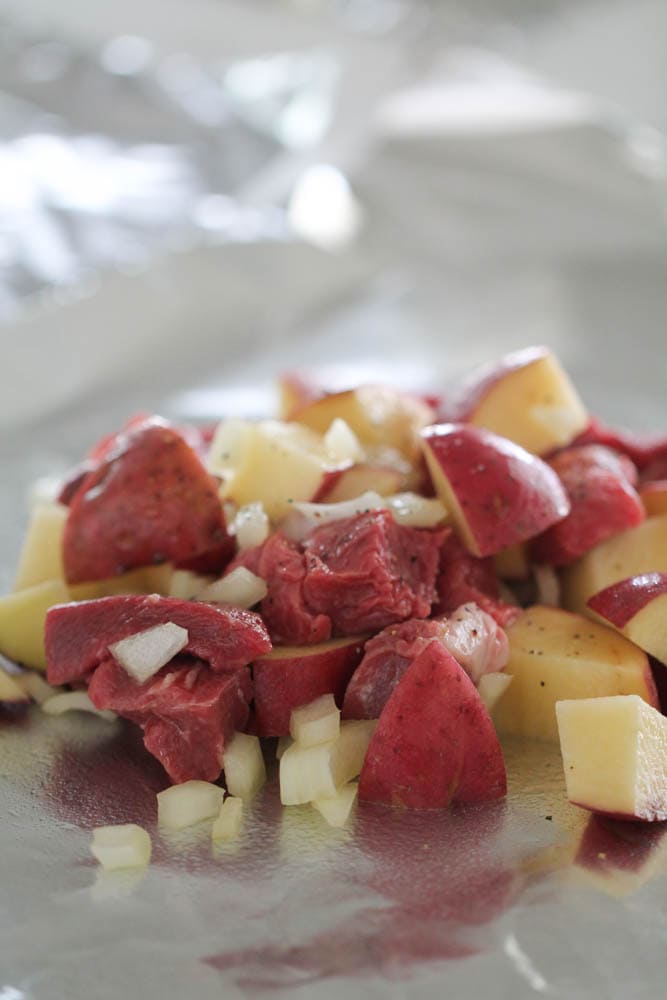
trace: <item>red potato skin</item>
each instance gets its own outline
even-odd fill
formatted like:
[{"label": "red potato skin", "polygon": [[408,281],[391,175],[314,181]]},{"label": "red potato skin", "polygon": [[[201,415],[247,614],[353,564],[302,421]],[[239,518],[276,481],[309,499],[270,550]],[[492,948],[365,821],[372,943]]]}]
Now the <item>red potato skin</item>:
[{"label": "red potato skin", "polygon": [[531,554],[536,562],[560,566],[568,565],[604,540],[643,521],[646,515],[641,499],[627,477],[628,463],[626,458],[601,445],[589,445],[563,450],[550,461],[551,466],[558,475],[567,493],[571,508],[569,515],[532,542]]},{"label": "red potato skin", "polygon": [[587,603],[590,608],[618,628],[622,628],[651,601],[667,593],[667,574],[658,572],[628,578],[611,585],[593,596]]},{"label": "red potato skin", "polygon": [[341,706],[348,683],[363,655],[364,639],[361,638],[338,648],[326,649],[319,653],[312,648],[304,648],[301,655],[291,655],[281,659],[277,648],[272,657],[256,659],[253,665],[256,731],[259,736],[267,737],[288,735],[290,730],[290,718],[292,710],[324,694],[333,693],[337,705]]},{"label": "red potato skin", "polygon": [[424,809],[446,808],[453,802],[479,802],[502,798],[506,793],[506,777],[501,748],[492,722],[472,682],[456,661],[437,642],[431,642],[409,667],[384,708],[368,749],[359,782],[359,799],[398,807]]},{"label": "red potato skin", "polygon": [[266,628],[259,615],[230,606],[193,602],[153,595],[124,595],[55,606],[47,614],[45,632],[48,680],[53,684],[71,683],[87,678],[108,655],[108,646],[132,634],[170,621],[188,630],[189,640],[184,652],[205,661],[213,672],[226,673],[239,668],[271,650],[271,644]]},{"label": "red potato skin", "polygon": [[430,452],[457,499],[475,544],[473,555],[481,557],[492,555],[510,545],[530,539],[564,518],[569,513],[570,505],[564,489],[556,473],[545,462],[514,443],[485,429],[465,424],[438,424],[424,429],[421,433],[423,444]]},{"label": "red potato skin", "polygon": [[223,553],[226,562],[233,555],[234,540],[228,535],[215,481],[208,473],[197,454],[180,433],[157,419],[142,423],[119,437],[112,449],[104,454],[98,465],[85,479],[72,498],[64,535],[63,552],[66,579],[70,583],[86,582],[117,576],[130,569],[168,561],[183,563],[212,552]]}]

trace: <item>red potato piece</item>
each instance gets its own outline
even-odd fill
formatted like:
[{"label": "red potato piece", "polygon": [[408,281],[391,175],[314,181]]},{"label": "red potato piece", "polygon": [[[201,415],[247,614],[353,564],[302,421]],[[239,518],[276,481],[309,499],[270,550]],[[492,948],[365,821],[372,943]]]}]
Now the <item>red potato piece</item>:
[{"label": "red potato piece", "polygon": [[551,466],[559,476],[567,493],[571,507],[569,515],[531,543],[531,554],[536,562],[560,566],[568,565],[604,540],[642,522],[645,518],[645,511],[640,498],[627,477],[627,459],[600,445],[587,445],[562,451],[551,460]]},{"label": "red potato piece", "polygon": [[460,380],[456,388],[443,403],[438,418],[443,421],[464,422],[485,428],[513,441],[530,452],[541,456],[550,453],[555,447],[567,445],[587,425],[588,415],[569,378],[556,358],[547,347],[528,347],[473,370],[466,378]]},{"label": "red potato piece", "polygon": [[311,611],[329,616],[335,634],[346,635],[375,631],[393,623],[411,618],[428,616],[436,596],[435,583],[443,532],[409,528],[398,525],[388,511],[375,509],[316,529],[304,543],[308,568],[302,592]]},{"label": "red potato piece", "polygon": [[307,607],[303,591],[307,570],[305,557],[298,544],[290,540],[279,531],[269,537],[262,545],[239,554],[227,569],[227,574],[242,565],[267,583],[268,593],[260,605],[261,614],[274,643],[304,646],[324,642],[331,637],[331,619],[325,614],[314,612]]},{"label": "red potato piece", "polygon": [[[637,433],[621,429],[612,428],[596,417],[592,417],[587,428],[571,443],[575,445],[596,444],[603,445],[627,456],[640,471],[642,480],[667,477],[667,434]],[[661,469],[664,475],[653,474]]]},{"label": "red potato piece", "polygon": [[137,684],[111,657],[104,660],[96,669],[89,684],[88,693],[96,707],[109,709],[142,726],[146,749],[161,762],[173,782],[177,783],[193,779],[216,781],[222,771],[222,757],[227,741],[247,724],[252,687],[249,670],[242,668],[223,674],[213,674],[203,661],[180,655],[145,684]]},{"label": "red potato piece", "polygon": [[638,646],[661,663],[667,663],[667,573],[656,572],[631,577],[613,584],[599,592],[589,599],[588,606]]},{"label": "red potato piece", "polygon": [[506,777],[501,748],[492,722],[473,684],[463,669],[439,643],[431,642],[414,661],[401,680],[384,708],[368,749],[359,782],[359,799],[395,806],[423,809],[448,807],[452,802],[480,802],[500,798],[506,794]]},{"label": "red potato piece", "polygon": [[641,611],[655,599],[667,594],[667,573],[656,572],[628,578],[613,584],[596,594],[587,602],[588,606],[621,630]]},{"label": "red potato piece", "polygon": [[[69,506],[88,474],[98,468],[102,460],[117,447],[123,436],[134,430],[161,419],[146,413],[138,413],[129,418],[120,430],[104,436],[90,449],[85,459],[71,470],[67,475],[61,487],[61,491],[57,499],[59,503]],[[195,450],[201,453],[204,442],[204,436],[198,429],[188,425],[178,427],[179,432]]]},{"label": "red potato piece", "polygon": [[251,612],[228,606],[194,602],[154,595],[124,595],[55,606],[47,614],[45,632],[48,680],[54,684],[71,683],[85,678],[108,657],[108,646],[137,632],[171,621],[188,631],[188,644],[183,651],[207,662],[213,672],[224,673],[240,668],[271,649],[271,642],[260,616]]},{"label": "red potato piece", "polygon": [[567,515],[571,506],[557,475],[545,462],[509,440],[484,429],[466,424],[438,424],[424,429],[421,433],[425,456],[436,491],[451,514],[456,530],[469,552],[478,557],[492,555],[504,548],[538,535]]},{"label": "red potato piece", "polygon": [[324,694],[333,694],[337,704],[342,705],[346,687],[363,654],[364,637],[335,639],[309,647],[276,647],[268,655],[255,660],[253,665],[254,701],[257,734],[261,736],[281,736],[290,734],[290,714],[293,709],[310,702]]},{"label": "red potato piece", "polygon": [[230,558],[235,544],[227,532],[215,481],[208,473],[196,453],[177,431],[157,420],[152,420],[119,437],[113,449],[105,454],[100,463],[85,479],[72,499],[65,529],[63,551],[66,579],[69,584],[109,578],[133,568],[167,561],[182,562],[222,548]]},{"label": "red potato piece", "polygon": [[515,620],[520,613],[520,609],[501,600],[499,596],[497,577],[492,557],[479,558],[469,554],[456,534],[452,533],[447,536],[441,549],[439,573],[436,583],[438,598],[433,610],[434,614],[440,616],[450,614],[462,605],[473,602],[493,618],[501,628],[505,628]]}]

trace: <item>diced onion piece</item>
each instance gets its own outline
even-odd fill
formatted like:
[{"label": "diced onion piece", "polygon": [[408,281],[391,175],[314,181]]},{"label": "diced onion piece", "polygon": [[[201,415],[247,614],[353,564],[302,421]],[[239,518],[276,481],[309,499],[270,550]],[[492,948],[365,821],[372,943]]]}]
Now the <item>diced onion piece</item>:
[{"label": "diced onion piece", "polygon": [[180,570],[173,571],[168,590],[168,596],[185,600],[192,600],[206,587],[215,579],[213,577],[201,575],[188,570]]},{"label": "diced onion piece", "polygon": [[560,607],[561,588],[558,576],[554,568],[547,564],[540,564],[533,567],[535,582],[537,589],[537,603],[547,606],[554,607]]},{"label": "diced onion piece", "polygon": [[285,534],[292,540],[299,541],[306,537],[319,526],[347,518],[372,510],[387,508],[387,501],[374,491],[368,491],[353,499],[330,504],[324,504],[304,502],[294,503],[292,510],[282,523],[281,527]]},{"label": "diced onion piece", "polygon": [[41,477],[34,481],[29,490],[28,495],[28,502],[31,507],[41,504],[55,504],[63,486],[63,482],[62,478],[53,476]]},{"label": "diced onion piece", "polygon": [[313,800],[312,805],[322,816],[330,826],[338,828],[344,826],[350,814],[358,793],[358,785],[354,783],[348,783],[339,790],[336,795],[330,798],[324,798]]},{"label": "diced onion piece", "polygon": [[479,680],[478,689],[480,696],[486,707],[491,716],[497,704],[504,693],[512,682],[512,676],[503,672],[494,672],[483,675]]},{"label": "diced onion piece", "polygon": [[232,527],[239,549],[243,550],[260,545],[267,539],[270,532],[270,526],[269,519],[261,502],[253,502],[240,507],[235,517]]},{"label": "diced onion piece", "polygon": [[440,524],[447,519],[447,510],[440,500],[436,498],[426,498],[412,492],[403,492],[385,498],[385,504],[391,511],[396,521],[402,525],[415,528],[431,528]]},{"label": "diced onion piece", "polygon": [[31,671],[23,673],[12,678],[19,687],[35,702],[41,706],[48,700],[58,694],[63,692],[62,688],[55,687],[49,684],[37,673]]},{"label": "diced onion piece", "polygon": [[282,757],[284,753],[293,743],[291,736],[285,735],[279,737],[276,749],[276,759],[279,761]]},{"label": "diced onion piece", "polygon": [[229,841],[237,839],[241,828],[243,817],[243,799],[231,796],[227,796],[221,807],[219,814],[214,821],[212,828],[212,840],[217,841]]},{"label": "diced onion piece", "polygon": [[104,869],[111,870],[140,867],[148,865],[151,855],[151,840],[147,831],[136,824],[122,824],[99,827],[93,830],[93,836],[91,846],[91,852]]},{"label": "diced onion piece", "polygon": [[109,646],[109,650],[115,659],[131,677],[141,684],[148,680],[177,655],[188,643],[188,631],[172,622],[168,622],[131,635]]},{"label": "diced onion piece", "polygon": [[300,706],[292,711],[290,722],[290,733],[294,741],[302,747],[307,747],[333,741],[337,738],[340,732],[340,711],[336,706],[333,694],[325,694],[306,705]]},{"label": "diced onion piece", "polygon": [[29,700],[29,695],[20,682],[20,675],[12,675],[0,666],[0,702],[10,702],[14,703],[21,702],[25,702]]},{"label": "diced onion piece", "polygon": [[244,800],[250,800],[264,784],[266,780],[266,769],[259,738],[253,735],[237,732],[225,748],[223,756],[223,767],[227,789],[230,794]]},{"label": "diced onion piece", "polygon": [[226,576],[216,581],[205,588],[197,595],[199,601],[227,603],[245,609],[251,608],[262,600],[266,596],[268,588],[265,581],[244,567],[239,566]]},{"label": "diced onion piece", "polygon": [[339,788],[360,773],[364,758],[377,721],[351,720],[342,723],[339,737],[331,742],[309,747],[301,747],[295,743],[284,752],[280,762],[280,785],[281,801],[283,805],[297,805],[335,796]]},{"label": "diced onion piece", "polygon": [[158,822],[160,826],[176,830],[185,828],[218,815],[223,801],[224,789],[209,782],[197,780],[191,780],[184,783],[170,787],[157,794],[158,810]]},{"label": "diced onion piece", "polygon": [[365,456],[364,451],[355,433],[344,419],[337,417],[332,422],[324,437],[324,444],[330,458],[335,461],[342,461],[349,460],[353,462],[362,462]]},{"label": "diced onion piece", "polygon": [[84,711],[98,716],[106,721],[112,722],[116,720],[116,714],[108,710],[100,710],[96,708],[85,691],[78,690],[59,693],[45,700],[41,705],[42,711],[50,715],[60,715],[70,711]]}]

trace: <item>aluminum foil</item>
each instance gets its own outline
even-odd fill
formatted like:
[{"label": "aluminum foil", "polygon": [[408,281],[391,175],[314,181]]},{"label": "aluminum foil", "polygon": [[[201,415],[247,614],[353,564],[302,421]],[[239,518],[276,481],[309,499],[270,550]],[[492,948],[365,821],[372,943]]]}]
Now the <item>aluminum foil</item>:
[{"label": "aluminum foil", "polygon": [[[26,520],[31,481],[60,473],[94,440],[139,408],[192,419],[269,411],[275,374],[292,366],[323,367],[340,385],[368,377],[437,388],[470,365],[528,343],[546,342],[561,356],[593,411],[633,427],[664,429],[666,267],[664,112],[652,39],[661,23],[659,5],[567,5],[521,14],[516,5],[286,4],[282,20],[260,5],[197,4],[197,18],[148,17],[149,4],[115,5],[98,18],[84,17],[75,2],[56,15],[45,0],[33,12],[55,17],[55,28],[7,3],[0,33],[0,168],[0,226],[3,389],[0,395],[0,583],[9,588]],[[156,830],[155,795],[167,782],[131,727],[87,717],[48,718],[35,709],[3,712],[0,728],[1,843],[0,998],[7,1000],[106,997],[437,997],[649,997],[662,990],[666,859],[663,828],[600,821],[567,804],[557,747],[507,743],[509,794],[505,803],[422,816],[360,806],[347,830],[335,831],[309,808],[280,809],[274,765],[235,845],[213,848],[207,826],[170,837]],[[104,874],[88,854],[92,826],[127,821],[143,823],[154,837],[154,860],[145,872]],[[562,51],[577,52],[598,24],[614,38],[643,31],[646,73],[653,86],[620,86],[603,63],[566,65]],[[232,9],[238,17],[224,35],[220,19]]]}]

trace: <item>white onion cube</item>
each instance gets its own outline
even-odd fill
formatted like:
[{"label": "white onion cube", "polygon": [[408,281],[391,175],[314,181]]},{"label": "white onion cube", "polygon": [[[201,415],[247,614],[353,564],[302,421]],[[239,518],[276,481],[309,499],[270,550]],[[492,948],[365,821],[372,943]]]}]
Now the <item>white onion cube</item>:
[{"label": "white onion cube", "polygon": [[250,800],[263,785],[266,780],[266,769],[259,738],[255,736],[238,732],[225,748],[223,756],[223,765],[227,790],[232,795],[244,800]]},{"label": "white onion cube", "polygon": [[59,693],[63,693],[61,688],[55,687],[49,684],[37,673],[30,671],[16,676],[13,679],[24,692],[35,702],[40,706]]},{"label": "white onion cube", "polygon": [[234,519],[232,527],[235,535],[238,547],[241,551],[261,544],[268,538],[270,531],[269,519],[261,502],[254,502],[240,507]]},{"label": "white onion cube", "polygon": [[285,751],[280,761],[280,785],[281,801],[283,805],[295,805],[307,803],[323,798],[330,798],[336,795],[340,787],[360,773],[371,737],[377,721],[351,720],[341,723],[340,734],[336,740],[310,747],[302,747],[294,743]]},{"label": "white onion cube", "polygon": [[330,798],[324,798],[313,800],[312,805],[323,817],[330,826],[340,828],[346,823],[358,794],[358,785],[354,783],[348,783],[339,790],[336,795]]},{"label": "white onion cube", "polygon": [[336,461],[343,461],[362,462],[365,456],[364,451],[356,435],[346,421],[341,418],[335,418],[323,438],[325,447],[329,456]]},{"label": "white onion cube", "polygon": [[440,499],[423,497],[418,494],[410,492],[403,492],[385,498],[385,502],[397,523],[408,527],[419,528],[432,528],[445,521],[447,517],[447,511]]},{"label": "white onion cube", "polygon": [[230,604],[245,609],[251,608],[262,600],[267,595],[267,586],[265,581],[244,567],[240,566],[224,577],[211,584],[199,593],[198,600],[209,602],[217,602]]},{"label": "white onion cube", "polygon": [[158,810],[158,822],[160,826],[176,830],[188,827],[215,816],[219,813],[224,798],[224,788],[205,781],[191,780],[184,783],[170,787],[157,794]]},{"label": "white onion cube", "polygon": [[105,870],[112,870],[140,867],[148,865],[151,855],[151,840],[147,831],[135,824],[123,824],[100,827],[93,830],[93,836],[91,846],[91,852]]},{"label": "white onion cube", "polygon": [[60,715],[70,711],[83,711],[97,716],[109,722],[117,720],[116,714],[110,711],[97,709],[84,690],[59,692],[41,703],[42,711],[50,715]]},{"label": "white onion cube", "polygon": [[303,747],[307,747],[332,741],[338,737],[340,730],[340,711],[336,706],[333,694],[325,694],[306,705],[300,706],[292,711],[290,722],[290,734],[294,741]]},{"label": "white onion cube", "polygon": [[188,631],[172,622],[168,622],[133,634],[109,646],[109,650],[115,659],[135,681],[141,684],[148,680],[185,648],[188,642]]},{"label": "white onion cube", "polygon": [[497,704],[504,693],[512,682],[512,676],[503,672],[494,672],[483,675],[479,680],[478,689],[480,696],[486,707],[489,714],[492,714]]},{"label": "white onion cube", "polygon": [[212,839],[216,841],[228,841],[235,840],[240,832],[243,816],[243,799],[231,796],[227,796],[221,807],[219,814],[214,821],[212,828]]},{"label": "white onion cube", "polygon": [[314,530],[322,525],[331,523],[373,510],[387,509],[387,502],[376,491],[368,491],[355,498],[335,503],[324,503],[300,502],[294,503],[288,516],[284,520],[281,527],[285,534],[292,540],[299,541],[305,538]]}]

